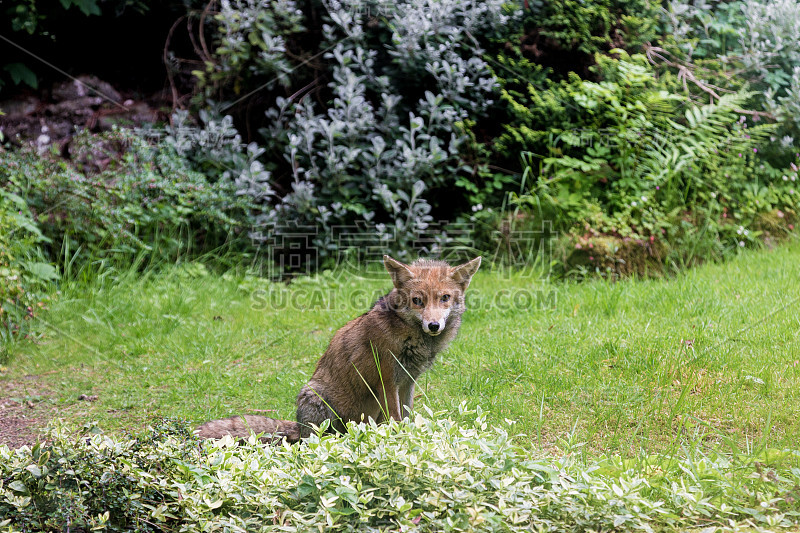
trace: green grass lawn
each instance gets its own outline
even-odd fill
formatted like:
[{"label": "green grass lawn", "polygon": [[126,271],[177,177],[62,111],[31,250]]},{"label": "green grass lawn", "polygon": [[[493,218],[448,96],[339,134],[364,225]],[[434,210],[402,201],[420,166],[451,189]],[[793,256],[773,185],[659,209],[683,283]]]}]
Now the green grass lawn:
[{"label": "green grass lawn", "polygon": [[[589,454],[674,452],[687,445],[751,452],[766,447],[797,449],[800,421],[800,243],[769,251],[747,252],[726,264],[705,266],[666,280],[551,282],[484,268],[474,278],[460,335],[418,385],[419,402],[456,415],[461,402],[489,410],[490,421],[516,420],[521,444],[545,451],[582,450]],[[197,422],[238,413],[257,413],[293,419],[295,398],[336,329],[368,309],[375,297],[390,288],[389,276],[381,273],[362,280],[352,274],[300,280],[288,286],[232,274],[220,276],[191,264],[144,277],[90,286],[67,286],[43,317],[44,333],[40,341],[12,344],[0,381],[52,405],[58,415],[80,423],[95,419],[108,431],[142,426],[153,416],[175,416]],[[95,402],[77,400],[80,394],[99,396]]]}]

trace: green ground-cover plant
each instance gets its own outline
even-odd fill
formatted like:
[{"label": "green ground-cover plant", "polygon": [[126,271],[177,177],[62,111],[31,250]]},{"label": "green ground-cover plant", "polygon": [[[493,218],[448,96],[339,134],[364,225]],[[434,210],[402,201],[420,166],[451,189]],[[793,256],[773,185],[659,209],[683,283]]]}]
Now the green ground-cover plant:
[{"label": "green ground-cover plant", "polygon": [[3,526],[12,532],[26,531],[102,529],[110,531],[158,531],[187,529],[240,531],[371,530],[517,531],[525,529],[556,531],[595,530],[634,531],[673,531],[713,527],[715,531],[733,531],[743,527],[789,529],[797,527],[800,515],[794,502],[800,475],[798,451],[767,449],[752,455],[705,455],[689,449],[686,456],[644,456],[632,462],[612,456],[582,462],[572,454],[556,458],[533,454],[514,445],[508,424],[490,426],[480,408],[471,412],[460,405],[461,424],[425,409],[404,423],[350,425],[345,436],[313,437],[301,445],[269,446],[254,441],[237,445],[230,437],[198,446],[183,424],[168,422],[128,438],[111,438],[86,425],[84,437],[63,427],[52,432],[47,443],[12,451],[0,446],[0,508]]}]

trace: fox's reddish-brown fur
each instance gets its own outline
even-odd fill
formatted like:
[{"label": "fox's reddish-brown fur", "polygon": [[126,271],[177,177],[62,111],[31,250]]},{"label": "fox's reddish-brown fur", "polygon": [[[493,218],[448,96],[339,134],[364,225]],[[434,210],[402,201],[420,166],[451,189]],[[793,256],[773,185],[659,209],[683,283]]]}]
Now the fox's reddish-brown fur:
[{"label": "fox's reddish-brown fur", "polygon": [[310,380],[300,391],[297,400],[297,421],[277,420],[261,416],[247,415],[211,421],[199,426],[199,436],[205,438],[219,438],[225,435],[240,437],[263,433],[262,440],[269,441],[284,439],[295,442],[310,435],[312,428],[329,419],[334,430],[343,431],[346,422],[373,419],[381,423],[387,416],[399,421],[413,405],[415,383],[421,374],[430,368],[437,354],[446,348],[457,334],[465,308],[464,294],[480,264],[480,257],[454,268],[442,261],[418,260],[408,266],[384,255],[384,263],[392,278],[394,289],[376,303],[370,311],[348,323],[337,331],[319,362]]}]

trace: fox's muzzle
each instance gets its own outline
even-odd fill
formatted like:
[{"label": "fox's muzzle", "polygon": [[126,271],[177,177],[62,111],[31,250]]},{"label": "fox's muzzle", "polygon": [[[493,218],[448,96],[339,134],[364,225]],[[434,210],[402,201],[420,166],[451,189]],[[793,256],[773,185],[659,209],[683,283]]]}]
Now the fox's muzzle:
[{"label": "fox's muzzle", "polygon": [[445,322],[444,318],[437,321],[427,321],[423,320],[423,331],[431,336],[435,336],[440,334],[444,328]]}]

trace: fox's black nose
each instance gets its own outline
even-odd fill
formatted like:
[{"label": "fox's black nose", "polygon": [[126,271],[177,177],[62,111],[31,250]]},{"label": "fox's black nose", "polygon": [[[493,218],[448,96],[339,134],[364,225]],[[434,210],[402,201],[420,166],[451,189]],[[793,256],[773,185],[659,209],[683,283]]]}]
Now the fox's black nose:
[{"label": "fox's black nose", "polygon": [[439,330],[440,326],[438,322],[433,322],[429,323],[428,327],[431,332],[436,332]]}]

